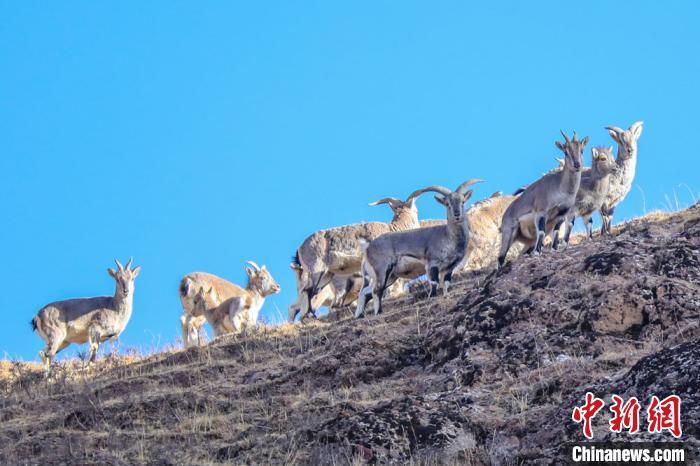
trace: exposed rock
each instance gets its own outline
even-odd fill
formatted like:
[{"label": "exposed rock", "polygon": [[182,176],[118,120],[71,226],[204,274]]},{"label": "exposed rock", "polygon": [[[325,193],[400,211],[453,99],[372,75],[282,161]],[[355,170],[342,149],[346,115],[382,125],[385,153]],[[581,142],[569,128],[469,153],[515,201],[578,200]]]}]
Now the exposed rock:
[{"label": "exposed rock", "polygon": [[[250,336],[217,340],[205,348],[161,354],[144,359],[85,372],[64,370],[64,376],[46,384],[37,367],[13,363],[0,379],[0,464],[64,464],[78,462],[118,464],[347,464],[355,461],[380,464],[561,464],[567,442],[583,440],[582,427],[571,420],[571,413],[589,390],[608,404],[593,424],[596,440],[629,441],[630,435],[608,431],[610,396],[637,397],[645,408],[652,395],[678,394],[682,399],[682,439],[696,454],[700,454],[700,330],[700,209],[697,205],[687,211],[634,221],[620,227],[614,237],[586,241],[559,252],[548,251],[536,258],[522,257],[496,274],[468,274],[455,282],[448,296],[429,300],[418,294],[387,303],[384,316],[292,327],[263,328]],[[634,435],[634,440],[671,440],[670,433]]]}]

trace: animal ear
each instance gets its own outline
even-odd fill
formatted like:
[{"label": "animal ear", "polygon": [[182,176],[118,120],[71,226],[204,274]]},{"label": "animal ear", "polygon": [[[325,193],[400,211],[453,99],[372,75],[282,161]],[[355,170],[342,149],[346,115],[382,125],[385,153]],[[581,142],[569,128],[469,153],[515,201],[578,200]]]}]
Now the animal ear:
[{"label": "animal ear", "polygon": [[597,161],[600,156],[599,149],[594,147],[592,149],[592,159]]},{"label": "animal ear", "polygon": [[642,133],[643,126],[643,122],[640,121],[633,124],[630,128],[635,139],[636,140],[638,140]]},{"label": "animal ear", "polygon": [[560,150],[565,153],[566,153],[565,146],[561,142],[557,141],[555,141],[555,146]]},{"label": "animal ear", "polygon": [[253,277],[255,275],[255,271],[251,268],[247,266],[244,266],[244,269],[249,277]]},{"label": "animal ear", "polygon": [[464,202],[468,201],[472,196],[473,194],[473,190],[470,190],[466,192],[463,197],[464,197]]},{"label": "animal ear", "polygon": [[447,206],[446,203],[445,198],[440,196],[436,196],[438,195],[434,196],[436,201],[443,205],[443,206]]},{"label": "animal ear", "polygon": [[261,265],[261,270],[266,270],[266,266],[264,264],[262,267]]},{"label": "animal ear", "polygon": [[612,154],[613,148],[613,146],[609,146],[607,149],[608,152]]},{"label": "animal ear", "polygon": [[109,275],[116,279],[117,278],[117,274],[115,270],[111,268],[106,269],[108,270]]},{"label": "animal ear", "polygon": [[139,275],[141,268],[141,266],[138,266],[132,270],[132,277],[135,278]]},{"label": "animal ear", "polygon": [[587,145],[587,144],[589,141],[589,136],[587,136],[581,141],[582,145],[583,146]]}]

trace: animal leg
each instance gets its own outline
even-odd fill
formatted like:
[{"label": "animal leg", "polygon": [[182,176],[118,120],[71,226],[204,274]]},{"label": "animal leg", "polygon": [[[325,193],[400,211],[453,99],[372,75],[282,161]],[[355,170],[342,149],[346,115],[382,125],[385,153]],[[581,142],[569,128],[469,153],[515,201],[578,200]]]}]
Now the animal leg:
[{"label": "animal leg", "polygon": [[359,318],[363,316],[366,303],[368,299],[372,294],[372,287],[368,278],[364,277],[363,287],[360,292],[358,298],[356,310],[355,314],[355,318]]},{"label": "animal leg", "polygon": [[535,222],[536,234],[537,239],[535,247],[531,254],[533,256],[534,256],[540,253],[542,249],[545,235],[545,218],[542,214],[541,216],[537,217]]},{"label": "animal leg", "polygon": [[94,363],[95,361],[97,352],[99,348],[100,332],[99,328],[95,325],[91,325],[88,330],[89,352],[89,363]]},{"label": "animal leg", "polygon": [[47,377],[50,375],[50,371],[51,359],[48,355],[47,353],[48,349],[48,346],[47,348],[39,351],[39,355],[44,365],[44,376]]},{"label": "animal leg", "polygon": [[612,217],[614,213],[614,207],[607,208],[605,206],[600,209],[601,220],[602,222],[601,235],[612,235]]},{"label": "animal leg", "polygon": [[614,213],[615,208],[614,207],[607,209],[607,232],[608,236],[613,234],[612,229],[612,220]]},{"label": "animal leg", "polygon": [[313,277],[309,277],[309,281],[305,285],[300,292],[300,294],[298,302],[299,306],[299,310],[302,314],[302,320],[311,312],[312,308],[312,300],[315,294],[314,291]]},{"label": "animal leg", "polygon": [[41,359],[44,364],[44,374],[47,378],[50,374],[50,369],[52,361],[53,354],[50,352],[51,344],[47,344],[45,349],[39,351],[39,355]]},{"label": "animal leg", "polygon": [[575,221],[575,217],[571,217],[565,226],[566,229],[564,239],[566,245],[570,244],[569,243],[570,237],[571,232],[572,232]]},{"label": "animal leg", "polygon": [[345,282],[341,290],[336,290],[337,294],[335,298],[338,307],[341,307],[345,305],[345,301],[349,293],[353,287],[353,281],[352,277],[348,277]]},{"label": "animal leg", "polygon": [[444,295],[447,295],[449,287],[451,282],[452,276],[452,271],[448,271],[450,272],[445,273],[442,280],[443,290]]},{"label": "animal leg", "polygon": [[59,344],[59,345],[55,346],[51,349],[52,353],[52,355],[49,362],[49,366],[53,361],[56,355],[57,354],[64,349],[71,343],[64,341]]},{"label": "animal leg", "polygon": [[183,346],[185,349],[191,346],[190,332],[192,316],[188,313],[184,312],[180,319],[183,344]]},{"label": "animal leg", "polygon": [[288,310],[288,321],[289,323],[293,323],[295,321],[296,317],[300,312],[300,307],[299,303],[301,300],[301,298],[298,302],[293,304],[289,305]]},{"label": "animal leg", "polygon": [[500,268],[504,265],[507,254],[517,235],[518,229],[518,225],[509,223],[508,225],[504,224],[502,225],[501,240],[501,245],[499,254],[498,259],[498,268]]},{"label": "animal leg", "polygon": [[329,283],[330,283],[334,275],[332,273],[325,271],[312,274],[310,278],[310,285],[304,289],[303,300],[300,307],[304,313],[303,318],[310,316],[316,319],[316,310],[313,305],[313,298]]},{"label": "animal leg", "polygon": [[111,343],[111,353],[114,354],[118,354],[119,352],[120,344],[120,340],[119,336],[116,336],[110,339]]},{"label": "animal leg", "polygon": [[374,269],[367,260],[363,260],[361,270],[363,281],[362,287],[358,296],[356,309],[355,318],[361,318],[364,314],[367,301],[371,300],[373,295],[373,289],[377,274]]},{"label": "animal leg", "polygon": [[[555,225],[552,233],[553,237],[553,242],[552,247],[554,250],[558,250],[560,246],[559,247],[560,241],[560,230],[562,226],[565,222],[566,218],[560,218]],[[564,240],[564,241],[566,245],[566,240]]]},{"label": "animal leg", "polygon": [[588,215],[590,216],[585,217],[584,220],[585,225],[588,239],[591,240],[593,239],[593,223],[592,216]]},{"label": "animal leg", "polygon": [[299,302],[299,310],[302,314],[302,321],[310,311],[311,307],[311,303],[313,296],[313,292],[312,288],[307,288],[301,291],[301,296]]},{"label": "animal leg", "polygon": [[222,323],[221,322],[217,322],[217,323],[212,325],[213,338],[217,338],[227,333],[227,332]]},{"label": "animal leg", "polygon": [[384,289],[380,287],[375,286],[372,292],[372,296],[374,308],[374,314],[377,315],[382,313],[382,300]]},{"label": "animal leg", "polygon": [[428,270],[429,272],[428,276],[430,284],[430,290],[429,297],[433,297],[437,295],[437,291],[440,283],[439,274],[439,268],[436,266],[429,266]]},{"label": "animal leg", "polygon": [[390,263],[386,269],[383,277],[375,276],[374,279],[374,285],[372,297],[374,304],[375,315],[382,313],[382,301],[385,290],[395,281],[392,275],[397,263]]},{"label": "animal leg", "polygon": [[239,333],[243,329],[244,325],[244,309],[242,309],[242,303],[240,299],[232,299],[229,308],[229,316],[235,333]]},{"label": "animal leg", "polygon": [[207,344],[208,340],[208,336],[206,331],[204,327],[204,322],[200,322],[202,323],[197,327],[196,326],[197,341],[199,346],[203,346]]}]

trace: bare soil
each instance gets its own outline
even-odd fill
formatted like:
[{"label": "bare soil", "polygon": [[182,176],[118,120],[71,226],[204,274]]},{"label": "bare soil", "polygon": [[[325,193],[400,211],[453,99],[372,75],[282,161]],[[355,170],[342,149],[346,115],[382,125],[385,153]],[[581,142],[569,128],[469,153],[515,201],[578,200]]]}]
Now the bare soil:
[{"label": "bare soil", "polygon": [[[386,303],[384,315],[354,320],[347,315],[303,325],[262,327],[249,335],[219,339],[205,347],[163,353],[143,358],[107,357],[88,369],[78,360],[59,365],[52,380],[43,380],[39,364],[3,361],[0,365],[0,462],[4,464],[195,464],[562,464],[566,442],[583,440],[581,426],[571,422],[571,412],[589,390],[609,403],[612,394],[638,398],[645,407],[653,394],[662,398],[674,392],[682,397],[683,442],[698,455],[700,451],[700,330],[700,206],[672,214],[656,214],[621,225],[613,237],[581,242],[562,251],[521,258],[500,272],[461,276],[447,295],[429,300],[420,289],[402,299]],[[594,419],[596,440],[630,440],[627,434],[611,434],[607,427],[609,410]],[[642,434],[634,440],[671,440],[670,434]]]}]

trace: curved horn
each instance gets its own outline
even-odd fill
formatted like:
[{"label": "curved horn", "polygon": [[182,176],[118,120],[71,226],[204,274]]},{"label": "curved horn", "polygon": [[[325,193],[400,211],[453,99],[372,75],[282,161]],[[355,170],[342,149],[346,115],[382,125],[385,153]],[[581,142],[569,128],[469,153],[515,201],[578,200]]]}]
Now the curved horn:
[{"label": "curved horn", "polygon": [[448,196],[452,191],[443,186],[438,185],[434,185],[428,187],[417,190],[410,194],[407,199],[407,202],[417,197],[426,192],[436,192],[444,196]]},{"label": "curved horn", "polygon": [[370,206],[374,206],[382,204],[389,204],[392,206],[396,204],[397,203],[401,203],[401,201],[395,198],[391,197],[386,197],[388,198],[383,198],[371,203],[369,203]]},{"label": "curved horn", "polygon": [[560,132],[564,138],[566,143],[569,144],[571,141],[567,135],[563,130],[560,130]]},{"label": "curved horn", "polygon": [[129,270],[133,262],[133,257],[130,257],[129,261],[128,262],[125,267],[125,269]]},{"label": "curved horn", "polygon": [[124,268],[120,262],[116,259],[114,260],[117,266],[119,271],[122,272],[124,271]]},{"label": "curved horn", "polygon": [[467,188],[472,185],[478,183],[483,182],[483,180],[477,179],[471,179],[467,181],[466,181],[459,185],[457,189],[456,188],[456,192],[458,192],[462,195],[466,189]]},{"label": "curved horn", "polygon": [[248,264],[256,271],[260,271],[260,268],[255,262],[251,261],[247,261],[247,265]]},{"label": "curved horn", "polygon": [[605,129],[611,131],[613,131],[617,133],[624,133],[624,130],[618,127],[612,126],[606,126]]}]

